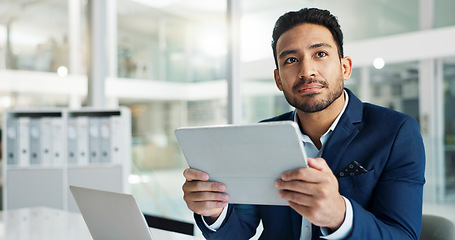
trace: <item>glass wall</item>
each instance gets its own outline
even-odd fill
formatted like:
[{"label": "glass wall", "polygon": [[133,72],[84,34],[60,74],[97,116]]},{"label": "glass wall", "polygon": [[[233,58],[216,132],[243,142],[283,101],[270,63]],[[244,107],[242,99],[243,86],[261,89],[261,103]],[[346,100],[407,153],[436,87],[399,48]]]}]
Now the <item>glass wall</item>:
[{"label": "glass wall", "polygon": [[445,191],[447,198],[455,200],[455,108],[453,107],[455,102],[455,59],[444,59],[443,70],[443,80],[444,112],[444,155],[445,161],[444,165]]},{"label": "glass wall", "polygon": [[[178,1],[157,1],[117,0],[118,41],[118,77],[127,80],[138,80],[150,82],[152,88],[157,81],[162,84],[189,83],[195,84],[214,81],[225,81],[226,77],[227,32],[226,27],[226,1],[220,1]],[[192,215],[184,203],[181,189],[184,179],[182,174],[187,165],[173,132],[179,127],[209,125],[227,123],[227,100],[225,95],[206,98],[207,92],[202,92],[194,99],[182,96],[172,100],[152,96],[147,100],[134,99],[133,97],[119,99],[120,105],[126,105],[132,110],[133,138],[133,174],[130,180],[133,193],[137,198],[143,211],[150,214],[178,220],[192,221]],[[190,85],[186,90],[190,91]]]},{"label": "glass wall", "polygon": [[370,86],[371,96],[370,101],[375,104],[405,113],[419,120],[419,89],[418,66],[418,62],[412,62],[408,63],[403,63],[386,65],[381,69],[370,68]]},{"label": "glass wall", "polygon": [[[79,77],[69,79],[68,75],[73,73],[79,76],[85,73],[87,68],[86,63],[82,59],[86,60],[87,47],[86,27],[86,1],[60,1],[56,0],[42,1],[18,1],[6,0],[0,2],[0,71],[5,74],[0,80],[1,85],[0,94],[1,101],[0,110],[18,107],[43,107],[66,106],[80,106],[81,102],[80,81]],[[74,49],[75,45],[79,47],[76,52]]]},{"label": "glass wall", "polygon": [[353,92],[357,97],[362,100],[362,96],[365,94],[361,93],[360,87],[361,89],[361,82],[362,78],[360,68],[353,68],[351,75],[351,77],[346,81],[345,82],[345,88],[347,88]]},{"label": "glass wall", "polygon": [[207,1],[205,5],[195,1],[162,1],[118,0],[118,76],[124,78],[131,78],[178,82],[197,82],[224,79],[226,68],[226,19],[225,15],[226,1]]},{"label": "glass wall", "polygon": [[434,0],[434,27],[439,28],[439,27],[443,27],[454,26],[455,24],[455,17],[454,19],[452,12],[454,8],[455,10],[455,1],[449,0]]},{"label": "glass wall", "polygon": [[[0,41],[0,68],[52,72],[56,72],[60,66],[69,67],[68,22],[68,3],[64,1],[52,0],[38,3],[22,1],[3,1],[0,12],[1,14]],[[52,18],[47,14],[51,13]]]},{"label": "glass wall", "polygon": [[[269,86],[278,94],[264,94],[244,93],[243,97],[243,101],[244,117],[243,119],[244,123],[255,123],[287,112],[293,110],[293,107],[288,104],[282,93],[277,90],[274,86]],[[271,78],[265,81],[273,81]],[[267,85],[262,83],[254,83],[259,84]]]}]

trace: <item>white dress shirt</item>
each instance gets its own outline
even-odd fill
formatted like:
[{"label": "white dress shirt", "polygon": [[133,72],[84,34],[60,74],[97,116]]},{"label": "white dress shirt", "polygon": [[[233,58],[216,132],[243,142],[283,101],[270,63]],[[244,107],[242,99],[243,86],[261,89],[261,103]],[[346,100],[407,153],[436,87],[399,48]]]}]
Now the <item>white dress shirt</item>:
[{"label": "white dress shirt", "polygon": [[[320,141],[322,146],[321,149],[318,149],[308,135],[302,133],[301,135],[305,150],[306,153],[309,158],[317,158],[321,157],[324,149],[325,145],[332,133],[335,129],[348,104],[349,98],[348,94],[344,90],[345,102],[344,107],[325,134],[321,135]],[[334,232],[330,234],[330,230],[327,228],[321,228],[323,236],[321,238],[333,240],[334,239],[342,239],[347,236],[350,232],[352,228],[353,217],[352,210],[352,206],[349,200],[343,196],[346,206],[346,212],[344,221],[340,227]],[[302,217],[302,224],[301,231],[300,240],[307,240],[311,239],[312,231],[311,224],[306,218]],[[294,112],[294,121],[299,124],[298,115]]]},{"label": "white dress shirt", "polygon": [[[312,141],[308,135],[302,134],[301,136],[307,156],[310,158],[316,158],[321,157],[324,149],[325,144],[331,135],[337,125],[347,106],[349,99],[348,94],[344,90],[345,102],[344,107],[331,126],[325,134],[321,136],[320,140],[322,145],[321,149],[318,149]],[[352,206],[349,200],[343,196],[346,206],[346,212],[344,221],[340,227],[334,232],[330,234],[329,229],[325,228],[321,228],[321,231],[324,236],[322,238],[331,240],[336,239],[342,239],[350,233],[352,228],[353,218]],[[300,240],[311,240],[312,230],[311,224],[306,218],[302,217],[302,224],[301,231]],[[209,225],[205,222],[203,216],[202,219],[207,228],[213,231],[218,230],[221,226],[223,222],[226,217],[228,207],[225,207],[221,214],[218,218],[213,224]],[[294,120],[298,125],[298,116],[294,110]]]}]

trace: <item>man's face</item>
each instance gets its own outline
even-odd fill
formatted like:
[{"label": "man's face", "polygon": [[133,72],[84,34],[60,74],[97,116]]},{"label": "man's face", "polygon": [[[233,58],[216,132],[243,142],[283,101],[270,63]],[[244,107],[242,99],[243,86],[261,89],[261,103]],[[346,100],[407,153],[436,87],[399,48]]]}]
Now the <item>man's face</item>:
[{"label": "man's face", "polygon": [[283,91],[286,99],[291,105],[304,112],[310,113],[317,112],[324,110],[340,97],[343,92],[344,81],[350,78],[351,70],[351,59],[347,57],[341,59],[339,58],[337,46],[329,30],[322,26],[314,24],[302,24],[292,28],[281,35],[278,39],[276,49],[278,65],[278,69],[274,71],[275,81],[278,88]]}]

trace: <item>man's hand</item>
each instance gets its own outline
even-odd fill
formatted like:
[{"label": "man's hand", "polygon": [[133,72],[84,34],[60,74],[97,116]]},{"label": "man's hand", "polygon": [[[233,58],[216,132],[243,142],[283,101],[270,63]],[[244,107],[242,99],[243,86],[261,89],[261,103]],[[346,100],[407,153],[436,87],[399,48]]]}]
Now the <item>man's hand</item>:
[{"label": "man's hand", "polygon": [[282,174],[281,179],[276,181],[276,186],[280,191],[280,196],[285,199],[289,200],[290,206],[309,221],[314,224],[321,227],[327,227],[334,231],[340,227],[344,220],[346,209],[344,200],[338,190],[338,183],[336,178],[323,158],[309,158],[308,161],[310,168],[302,168],[289,171]]},{"label": "man's hand", "polygon": [[227,193],[223,193],[227,187],[224,184],[216,182],[208,182],[209,178],[209,174],[195,169],[187,168],[183,174],[186,180],[182,187],[184,194],[184,199],[189,209],[198,214],[206,217],[205,219],[208,224],[212,224],[218,218],[222,211],[227,205],[227,201],[229,197]]}]

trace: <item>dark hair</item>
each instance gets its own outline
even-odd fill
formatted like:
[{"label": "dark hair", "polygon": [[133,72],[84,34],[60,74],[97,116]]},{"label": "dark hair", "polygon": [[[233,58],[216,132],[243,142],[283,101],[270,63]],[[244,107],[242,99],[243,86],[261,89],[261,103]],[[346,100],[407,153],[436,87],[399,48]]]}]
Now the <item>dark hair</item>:
[{"label": "dark hair", "polygon": [[275,26],[273,30],[273,35],[272,46],[276,67],[278,68],[277,54],[276,49],[276,45],[279,38],[283,33],[300,24],[308,23],[320,25],[326,27],[331,33],[336,43],[338,50],[338,54],[341,59],[343,56],[343,35],[339,24],[336,17],[331,14],[328,10],[324,10],[315,8],[304,8],[298,11],[288,12],[283,15],[276,21]]}]

